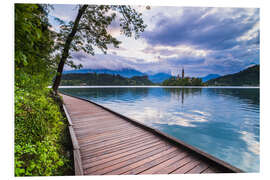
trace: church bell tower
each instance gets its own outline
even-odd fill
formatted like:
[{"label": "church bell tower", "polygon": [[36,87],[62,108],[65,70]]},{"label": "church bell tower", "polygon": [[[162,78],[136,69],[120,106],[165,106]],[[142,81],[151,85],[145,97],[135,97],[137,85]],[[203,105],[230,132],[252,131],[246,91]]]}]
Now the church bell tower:
[{"label": "church bell tower", "polygon": [[184,68],[182,68],[182,79],[184,79]]}]

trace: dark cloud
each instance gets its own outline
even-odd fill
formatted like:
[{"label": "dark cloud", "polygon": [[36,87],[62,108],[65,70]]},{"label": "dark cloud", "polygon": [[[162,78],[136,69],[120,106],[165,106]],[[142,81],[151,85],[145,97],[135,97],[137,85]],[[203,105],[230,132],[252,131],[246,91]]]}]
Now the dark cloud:
[{"label": "dark cloud", "polygon": [[231,15],[233,17],[234,15],[241,14],[233,18],[220,16],[215,13],[207,15],[211,8],[202,9],[198,8],[184,8],[182,16],[175,18],[169,18],[162,16],[162,18],[158,21],[154,30],[143,33],[143,37],[149,44],[154,45],[167,45],[172,46],[183,45],[190,45],[195,46],[199,48],[206,49],[212,49],[214,50],[231,48],[239,44],[237,38],[243,35],[253,27],[259,20],[258,13],[258,9],[254,17],[250,17],[242,13],[243,9],[235,9]]},{"label": "dark cloud", "polygon": [[182,57],[170,58],[166,60],[167,62],[167,64],[169,64],[173,66],[180,66],[178,67],[189,65],[198,65],[198,66],[205,62],[205,59],[204,58],[196,57],[188,56],[184,56],[186,57]]}]

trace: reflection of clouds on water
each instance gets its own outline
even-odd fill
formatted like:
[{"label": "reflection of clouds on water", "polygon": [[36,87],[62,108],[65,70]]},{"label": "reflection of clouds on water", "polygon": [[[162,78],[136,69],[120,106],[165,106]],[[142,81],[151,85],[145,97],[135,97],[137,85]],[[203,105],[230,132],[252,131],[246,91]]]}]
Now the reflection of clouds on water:
[{"label": "reflection of clouds on water", "polygon": [[241,139],[245,141],[248,147],[248,150],[253,153],[257,155],[259,155],[260,151],[260,148],[258,140],[257,142],[253,134],[250,133],[245,131],[241,131],[240,133],[242,134]]},{"label": "reflection of clouds on water", "polygon": [[151,107],[142,107],[142,108],[130,111],[126,111],[125,114],[130,117],[134,119],[136,119],[146,124],[161,124],[176,125],[188,127],[195,127],[198,125],[194,123],[201,122],[206,122],[208,121],[205,116],[207,113],[201,111],[197,111],[196,110],[197,114],[190,114],[181,112],[177,112],[169,113],[171,112],[162,111],[159,109]]},{"label": "reflection of clouds on water", "polygon": [[243,157],[240,159],[242,160],[238,162],[239,166],[243,168],[241,169],[245,169],[245,171],[250,172],[254,172],[253,167],[251,167],[252,163],[253,165],[257,165],[256,166],[257,171],[259,171],[259,167],[260,165],[259,159],[255,158],[254,159],[254,155],[248,152],[244,152],[246,151],[242,152],[240,156]]},{"label": "reflection of clouds on water", "polygon": [[197,113],[204,116],[209,116],[210,114],[209,113],[197,110],[193,110],[192,112]]},{"label": "reflection of clouds on water", "polygon": [[144,122],[145,123],[149,124],[153,123],[157,123],[157,121],[156,120],[165,118],[164,117],[164,113],[161,112],[154,108],[150,107],[143,107],[140,109],[134,110],[131,112],[127,112],[126,114],[134,119],[136,119]]}]

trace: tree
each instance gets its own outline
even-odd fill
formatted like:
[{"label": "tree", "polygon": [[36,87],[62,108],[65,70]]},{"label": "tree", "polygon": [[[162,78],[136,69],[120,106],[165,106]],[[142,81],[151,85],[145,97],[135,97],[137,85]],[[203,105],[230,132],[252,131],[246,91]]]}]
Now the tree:
[{"label": "tree", "polygon": [[[54,36],[52,32],[48,29],[49,25],[47,16],[49,7],[47,5],[27,4],[16,4],[14,9],[15,13],[15,76],[15,86],[22,88],[33,88],[40,89],[48,86],[53,74],[53,70],[52,66],[55,66],[55,62],[51,55],[53,48],[54,42],[53,40]],[[31,85],[29,84],[31,81]]]},{"label": "tree", "polygon": [[130,38],[134,33],[136,38],[138,38],[140,32],[143,32],[146,27],[142,19],[142,14],[137,12],[129,6],[119,5],[80,5],[78,11],[76,18],[74,22],[72,21],[67,24],[60,20],[58,21],[62,24],[61,26],[61,30],[58,37],[58,43],[56,47],[60,49],[61,55],[60,61],[58,65],[57,72],[53,85],[54,92],[57,92],[58,88],[60,84],[62,73],[65,64],[66,64],[72,67],[77,67],[70,58],[71,58],[70,53],[72,51],[83,51],[89,54],[94,55],[94,47],[96,47],[106,54],[109,45],[113,45],[115,48],[119,47],[120,41],[110,35],[108,31],[108,26],[115,20],[118,15],[120,16],[119,21],[119,25],[121,28],[121,33]]}]

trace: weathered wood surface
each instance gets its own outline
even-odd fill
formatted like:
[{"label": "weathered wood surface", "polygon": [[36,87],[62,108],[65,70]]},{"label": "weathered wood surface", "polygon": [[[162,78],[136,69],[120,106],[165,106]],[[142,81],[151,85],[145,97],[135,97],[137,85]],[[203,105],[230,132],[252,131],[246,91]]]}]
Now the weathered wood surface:
[{"label": "weathered wood surface", "polygon": [[118,115],[94,104],[84,100],[61,94],[63,98],[64,104],[72,125],[72,132],[77,137],[72,137],[75,141],[74,145],[78,151],[75,153],[79,153],[81,164],[83,171],[83,175],[104,175],[109,174],[113,175],[128,174],[172,174],[195,173],[225,173],[240,172],[242,171],[221,161],[198,151],[188,145],[184,145],[180,142],[171,138],[165,134],[147,127],[131,120]]}]

